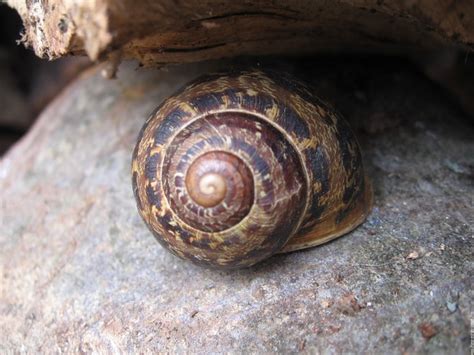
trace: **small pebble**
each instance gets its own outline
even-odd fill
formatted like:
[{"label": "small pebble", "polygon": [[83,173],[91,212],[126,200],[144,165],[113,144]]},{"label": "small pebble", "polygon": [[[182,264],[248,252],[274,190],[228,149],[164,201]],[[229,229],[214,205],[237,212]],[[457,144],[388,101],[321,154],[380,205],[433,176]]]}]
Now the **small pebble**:
[{"label": "small pebble", "polygon": [[437,330],[436,329],[431,323],[426,322],[419,324],[419,327],[418,327],[423,337],[428,340],[437,334]]},{"label": "small pebble", "polygon": [[454,313],[457,309],[457,304],[458,303],[454,302],[447,301],[446,305],[448,309],[451,313]]},{"label": "small pebble", "polygon": [[325,300],[321,301],[321,306],[324,308],[329,308],[332,304],[333,302],[329,300]]}]

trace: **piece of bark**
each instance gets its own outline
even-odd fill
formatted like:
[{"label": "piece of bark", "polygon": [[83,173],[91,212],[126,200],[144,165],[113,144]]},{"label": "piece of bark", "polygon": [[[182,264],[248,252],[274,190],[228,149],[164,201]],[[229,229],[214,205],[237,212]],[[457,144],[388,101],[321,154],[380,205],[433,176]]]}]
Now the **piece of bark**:
[{"label": "piece of bark", "polygon": [[474,47],[474,10],[471,1],[434,0],[341,0],[331,1],[315,0],[203,1],[187,1],[177,2],[169,0],[139,2],[128,0],[73,1],[51,0],[35,1],[23,0],[7,0],[8,4],[18,10],[25,24],[24,40],[39,56],[53,58],[76,53],[86,53],[94,60],[106,57],[108,53],[119,51],[124,57],[135,58],[145,65],[157,65],[245,55],[280,54],[301,54],[325,51],[355,50],[396,52],[422,48],[429,49],[449,45],[459,45],[469,49]]},{"label": "piece of bark", "polygon": [[[474,292],[472,287],[473,177],[459,167],[474,166],[473,129],[436,88],[408,67],[381,59],[356,65],[349,57],[337,63],[333,60],[296,63],[293,68],[309,69],[316,62],[315,72],[304,72],[315,84],[317,92],[330,94],[325,98],[336,104],[350,122],[375,116],[369,112],[389,103],[399,103],[398,113],[406,118],[398,126],[369,137],[359,134],[368,174],[375,188],[375,206],[368,220],[353,233],[320,247],[272,258],[251,269],[232,272],[210,271],[178,259],[159,246],[138,215],[131,185],[131,155],[138,133],[148,115],[165,97],[201,72],[211,70],[209,66],[180,66],[167,72],[122,66],[116,81],[104,80],[97,69],[82,76],[48,107],[29,134],[0,161],[0,353],[78,353],[177,353],[270,353],[294,353],[303,348],[306,353],[463,353],[470,345],[470,313]],[[426,321],[435,325],[437,334],[426,340],[417,327]],[[365,92],[365,110],[353,111],[355,90]],[[452,314],[445,305],[455,291],[458,310]],[[423,257],[408,261],[405,256],[414,250],[423,250]],[[351,294],[350,312],[341,308],[340,303]]]}]

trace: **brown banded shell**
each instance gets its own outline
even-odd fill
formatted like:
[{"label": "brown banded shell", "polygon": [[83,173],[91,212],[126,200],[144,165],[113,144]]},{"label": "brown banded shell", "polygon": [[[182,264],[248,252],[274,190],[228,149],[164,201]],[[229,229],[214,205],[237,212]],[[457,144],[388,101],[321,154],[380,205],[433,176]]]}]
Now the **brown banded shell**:
[{"label": "brown banded shell", "polygon": [[140,214],[161,244],[177,255],[203,265],[225,268],[235,268],[249,266],[278,252],[300,249],[319,244],[348,232],[364,221],[371,207],[371,190],[363,172],[362,163],[358,144],[347,124],[334,112],[312,95],[305,86],[282,74],[267,74],[257,71],[213,75],[195,82],[167,100],[151,115],[140,134],[133,158],[133,186]]}]

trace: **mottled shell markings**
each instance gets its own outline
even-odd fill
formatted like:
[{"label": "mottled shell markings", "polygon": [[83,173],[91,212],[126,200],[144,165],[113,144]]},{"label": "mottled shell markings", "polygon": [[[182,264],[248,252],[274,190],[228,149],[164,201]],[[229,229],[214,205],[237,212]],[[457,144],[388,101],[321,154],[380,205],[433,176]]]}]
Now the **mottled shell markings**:
[{"label": "mottled shell markings", "polygon": [[161,244],[177,255],[203,265],[224,268],[233,268],[249,266],[278,252],[295,250],[318,244],[348,232],[362,222],[370,210],[372,194],[364,174],[358,144],[348,126],[337,114],[318,99],[302,84],[282,74],[249,71],[236,73],[215,75],[199,79],[164,102],[147,121],[139,137],[132,164],[134,190],[140,214]]}]

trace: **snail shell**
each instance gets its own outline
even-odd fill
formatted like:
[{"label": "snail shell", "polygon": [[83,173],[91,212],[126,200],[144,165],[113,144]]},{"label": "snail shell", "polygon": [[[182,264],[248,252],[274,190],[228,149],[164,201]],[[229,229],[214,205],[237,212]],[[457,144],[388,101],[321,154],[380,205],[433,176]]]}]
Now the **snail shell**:
[{"label": "snail shell", "polygon": [[371,209],[372,191],[364,174],[359,146],[347,123],[337,114],[313,95],[305,86],[291,77],[281,73],[264,73],[260,71],[244,71],[210,76],[199,79],[162,103],[146,122],[139,136],[133,156],[133,187],[140,214],[159,242],[176,255],[199,264],[222,268],[236,268],[250,266],[276,253],[297,250],[320,244],[350,231],[363,221]]}]

